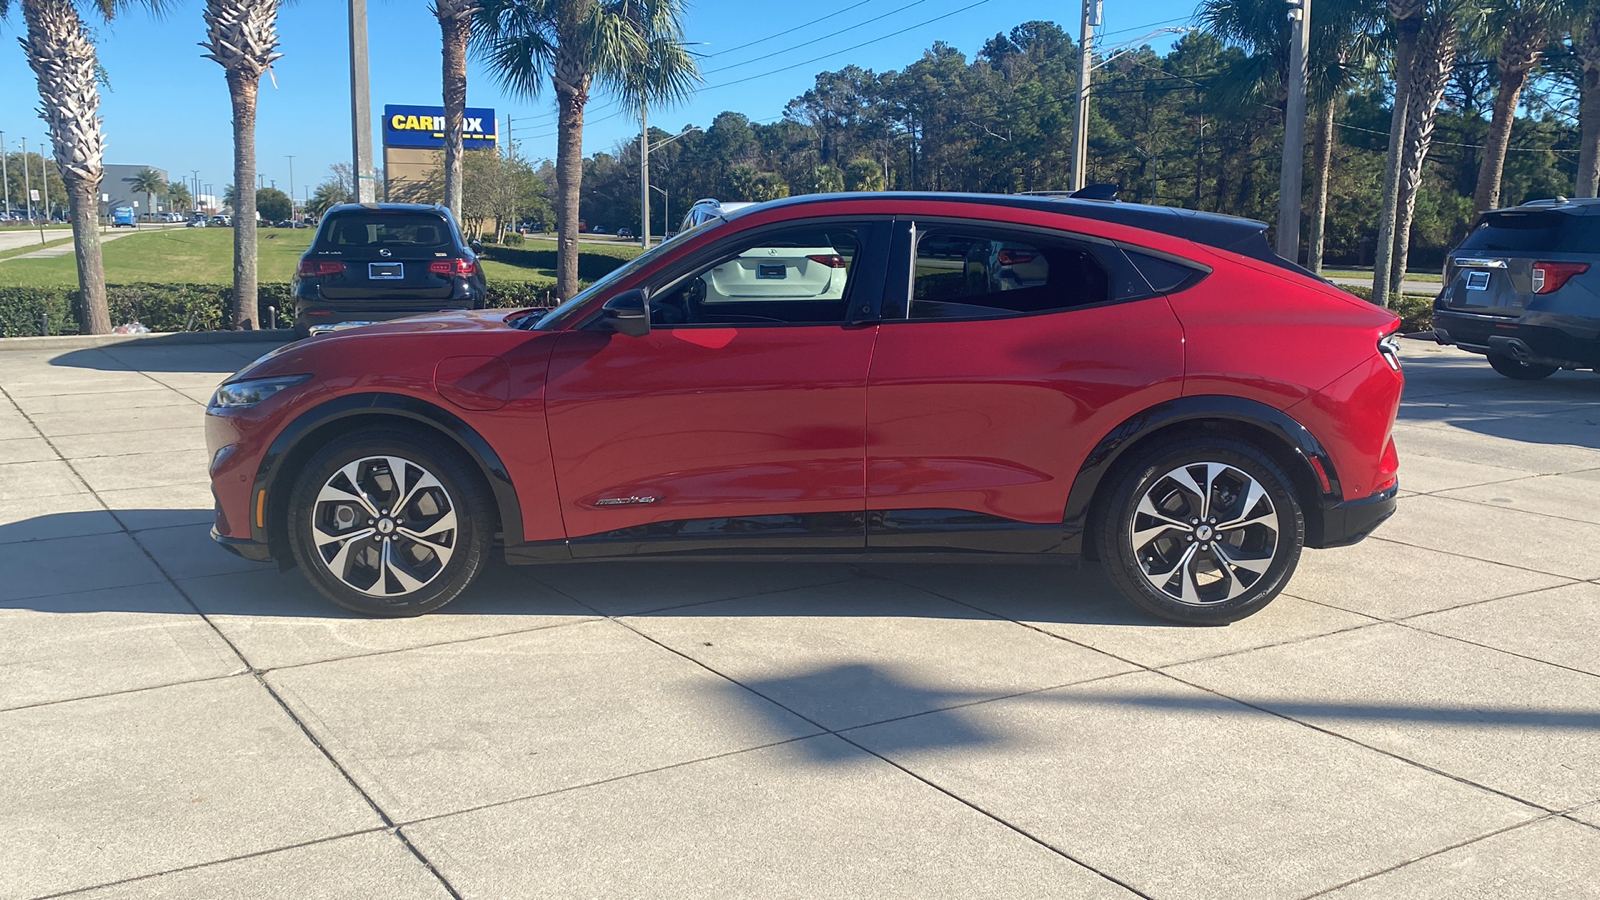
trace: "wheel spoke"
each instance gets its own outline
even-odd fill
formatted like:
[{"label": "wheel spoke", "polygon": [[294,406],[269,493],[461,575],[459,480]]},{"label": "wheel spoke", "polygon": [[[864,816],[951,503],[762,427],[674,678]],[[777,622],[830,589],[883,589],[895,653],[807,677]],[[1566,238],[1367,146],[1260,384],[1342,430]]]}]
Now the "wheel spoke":
[{"label": "wheel spoke", "polygon": [[1274,555],[1270,554],[1265,557],[1257,557],[1238,555],[1234,555],[1234,549],[1221,541],[1213,545],[1221,561],[1225,564],[1224,568],[1235,567],[1260,575],[1264,574],[1273,562]]},{"label": "wheel spoke", "polygon": [[[353,548],[361,541],[354,538],[345,542],[338,550],[334,557],[326,562],[329,571],[339,579],[352,587],[356,587],[350,580],[349,572],[351,560],[350,559]],[[369,529],[363,537],[371,534],[373,530]]]},{"label": "wheel spoke", "polygon": [[1258,516],[1251,515],[1262,500],[1267,498],[1266,489],[1257,481],[1250,479],[1249,487],[1236,519],[1217,524],[1218,530],[1238,528],[1260,523],[1264,520],[1275,517],[1275,512],[1269,498],[1266,512]]},{"label": "wheel spoke", "polygon": [[354,540],[367,537],[376,533],[376,529],[369,527],[358,531],[345,533],[333,533],[325,531],[320,526],[312,525],[316,536],[315,540],[319,549],[336,542]]},{"label": "wheel spoke", "polygon": [[1157,509],[1148,494],[1140,502],[1137,510],[1139,514],[1158,520],[1161,524],[1133,532],[1132,538],[1135,549],[1140,549],[1157,536],[1175,528],[1187,533],[1192,531],[1193,527],[1186,522],[1172,517]]},{"label": "wheel spoke", "polygon": [[[403,562],[395,557],[395,545],[392,541],[384,542],[381,558],[381,563],[384,577],[380,578],[380,587],[385,594],[398,593],[411,593],[423,587],[426,583],[417,579],[404,569]],[[401,586],[401,590],[397,592],[388,591],[387,576],[392,574]]]},{"label": "wheel spoke", "polygon": [[420,530],[416,530],[404,527],[397,528],[398,533],[419,542],[430,544],[434,544],[433,538],[440,534],[455,530],[457,526],[456,516],[454,510],[448,510],[432,523]]},{"label": "wheel spoke", "polygon": [[1181,557],[1177,569],[1180,586],[1179,600],[1186,603],[1197,604],[1203,602],[1199,595],[1193,572],[1193,566],[1197,553],[1197,547],[1189,546]]},{"label": "wheel spoke", "polygon": [[430,473],[423,470],[416,482],[409,489],[402,491],[400,495],[402,499],[395,505],[394,510],[397,515],[402,510],[406,510],[422,491],[432,488],[438,488],[442,487],[439,481]]},{"label": "wheel spoke", "polygon": [[[317,504],[325,502],[348,502],[353,500],[360,504],[372,518],[377,518],[380,514],[376,506],[362,493],[357,479],[360,464],[365,460],[357,460],[343,467],[323,486],[316,499]],[[335,484],[341,475],[353,490],[342,489]]]}]

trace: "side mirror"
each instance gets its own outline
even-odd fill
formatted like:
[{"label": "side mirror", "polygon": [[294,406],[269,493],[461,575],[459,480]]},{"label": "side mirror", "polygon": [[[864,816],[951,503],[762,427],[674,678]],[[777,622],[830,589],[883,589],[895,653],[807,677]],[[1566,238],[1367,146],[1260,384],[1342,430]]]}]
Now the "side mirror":
[{"label": "side mirror", "polygon": [[468,246],[472,249],[474,253],[481,253],[483,249],[481,241],[477,239],[473,239]]},{"label": "side mirror", "polygon": [[641,337],[649,334],[651,327],[647,296],[643,289],[633,289],[614,296],[604,305],[600,321],[604,326],[617,333],[631,337]]}]

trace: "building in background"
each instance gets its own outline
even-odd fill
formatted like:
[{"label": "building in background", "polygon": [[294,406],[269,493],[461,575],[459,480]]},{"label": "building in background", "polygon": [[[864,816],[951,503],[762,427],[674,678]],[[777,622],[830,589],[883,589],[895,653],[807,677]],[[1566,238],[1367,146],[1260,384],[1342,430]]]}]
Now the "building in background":
[{"label": "building in background", "polygon": [[[442,202],[442,184],[430,186],[430,176],[442,168],[444,141],[444,107],[438,106],[385,105],[383,120],[384,195],[386,200],[397,202]],[[464,114],[463,145],[466,150],[483,149],[494,150],[497,146],[497,122],[493,108],[467,108]]]},{"label": "building in background", "polygon": [[[132,183],[139,173],[146,169],[151,169],[161,176],[164,184],[170,181],[167,171],[159,167],[142,165],[116,165],[106,164],[104,170],[100,192],[110,197],[106,207],[133,206],[139,214],[169,211],[165,197],[160,195],[150,198],[132,188]],[[150,208],[151,198],[155,201],[156,209]]]}]

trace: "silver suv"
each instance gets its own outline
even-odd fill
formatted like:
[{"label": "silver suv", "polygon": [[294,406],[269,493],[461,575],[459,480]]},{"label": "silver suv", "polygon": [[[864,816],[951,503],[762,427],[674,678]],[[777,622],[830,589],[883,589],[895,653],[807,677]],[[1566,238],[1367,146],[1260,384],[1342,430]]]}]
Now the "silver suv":
[{"label": "silver suv", "polygon": [[683,219],[677,234],[681,234],[713,218],[721,217],[736,210],[755,205],[751,202],[722,202],[714,198],[705,198],[695,202]]},{"label": "silver suv", "polygon": [[1560,369],[1600,369],[1600,199],[1530,201],[1529,204],[1485,213],[1460,246],[1447,256],[1443,289],[1434,304],[1435,333],[1439,342],[1486,355],[1496,372],[1517,380],[1540,380]]}]

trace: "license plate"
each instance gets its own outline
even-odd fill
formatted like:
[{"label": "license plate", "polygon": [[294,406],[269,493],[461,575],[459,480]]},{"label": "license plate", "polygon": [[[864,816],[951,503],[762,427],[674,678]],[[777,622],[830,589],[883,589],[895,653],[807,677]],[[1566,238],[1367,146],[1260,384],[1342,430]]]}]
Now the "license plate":
[{"label": "license plate", "polygon": [[398,262],[388,263],[375,263],[369,263],[369,279],[376,280],[397,280],[403,278],[403,264]]},{"label": "license plate", "polygon": [[1471,271],[1466,273],[1465,282],[1465,287],[1468,290],[1479,291],[1484,291],[1488,289],[1490,278],[1490,273],[1486,271]]},{"label": "license plate", "polygon": [[785,264],[758,264],[758,268],[757,275],[758,279],[786,279],[787,267]]}]

